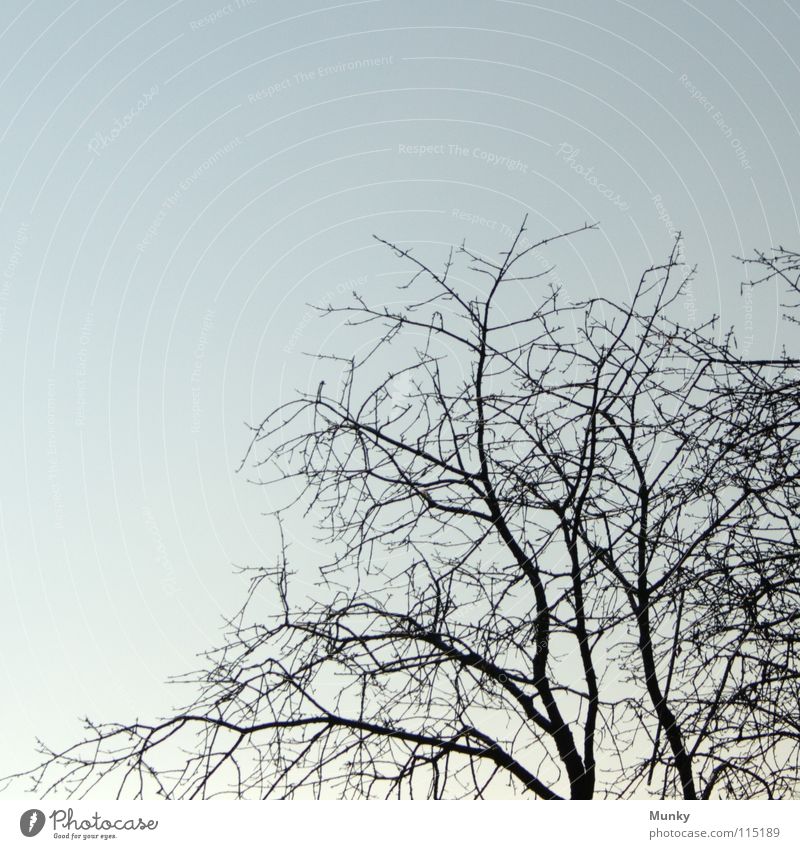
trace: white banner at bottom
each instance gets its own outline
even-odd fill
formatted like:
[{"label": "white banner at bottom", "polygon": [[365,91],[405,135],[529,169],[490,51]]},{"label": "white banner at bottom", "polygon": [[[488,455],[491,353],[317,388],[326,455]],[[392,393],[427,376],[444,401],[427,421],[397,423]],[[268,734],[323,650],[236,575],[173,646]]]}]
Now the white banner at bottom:
[{"label": "white banner at bottom", "polygon": [[184,802],[56,801],[0,801],[0,847],[88,843],[147,849],[204,846],[263,846],[287,849],[297,844],[335,849],[434,849],[438,846],[491,849],[512,843],[525,849],[542,846],[571,847],[679,847],[684,846],[743,847],[800,847],[800,801],[706,802],[689,803],[636,801],[622,802],[446,802],[226,801]]}]

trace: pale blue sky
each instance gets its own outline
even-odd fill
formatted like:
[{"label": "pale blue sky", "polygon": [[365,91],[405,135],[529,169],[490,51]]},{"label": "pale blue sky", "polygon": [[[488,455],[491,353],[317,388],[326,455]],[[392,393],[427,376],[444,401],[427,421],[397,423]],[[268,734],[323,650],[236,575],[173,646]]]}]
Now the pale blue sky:
[{"label": "pale blue sky", "polygon": [[[773,291],[741,299],[736,255],[778,243],[798,247],[800,2],[771,2],[565,2],[368,0],[350,3],[189,0],[174,3],[7,0],[0,28],[0,378],[3,390],[0,492],[4,721],[0,726],[1,773],[28,763],[36,734],[56,745],[74,739],[79,714],[108,719],[151,716],[186,698],[163,684],[167,676],[197,666],[196,653],[219,641],[220,616],[236,609],[245,586],[230,567],[270,562],[277,550],[264,492],[234,473],[249,438],[242,422],[255,420],[298,386],[317,385],[303,352],[348,344],[340,329],[310,320],[306,303],[339,298],[353,285],[375,301],[390,298],[399,265],[370,238],[375,233],[411,245],[435,262],[464,237],[477,250],[500,251],[525,212],[534,237],[598,219],[603,229],[553,253],[567,295],[623,297],[644,266],[664,259],[675,227],[684,230],[686,258],[700,265],[686,317],[720,311],[755,353],[768,354],[788,338]],[[310,543],[296,527],[295,551]]]}]

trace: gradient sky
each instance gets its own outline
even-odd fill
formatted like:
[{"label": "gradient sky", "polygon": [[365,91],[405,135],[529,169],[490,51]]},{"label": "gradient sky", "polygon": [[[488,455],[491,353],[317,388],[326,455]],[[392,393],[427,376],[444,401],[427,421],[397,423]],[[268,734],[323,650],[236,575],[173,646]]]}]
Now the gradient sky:
[{"label": "gradient sky", "polygon": [[[602,228],[552,252],[566,295],[624,298],[644,267],[667,257],[675,229],[684,231],[686,259],[700,270],[683,307],[690,322],[718,312],[751,352],[766,356],[792,341],[774,290],[740,296],[741,268],[733,257],[776,244],[798,248],[800,2],[677,2],[592,0],[574,2],[365,0],[352,3],[191,0],[177,1],[6,0],[0,20],[0,340],[0,526],[3,719],[0,728],[0,774],[30,764],[36,735],[56,746],[74,741],[83,714],[100,719],[149,718],[190,697],[165,684],[166,677],[198,666],[197,653],[220,641],[221,616],[236,610],[246,585],[231,567],[273,562],[277,546],[265,491],[234,472],[248,444],[247,428],[298,387],[317,386],[307,351],[343,349],[343,329],[313,319],[308,304],[340,300],[353,288],[378,303],[390,299],[404,267],[371,239],[374,233],[410,246],[435,264],[462,238],[476,251],[500,252],[525,213],[532,238],[599,220]],[[308,530],[291,527],[295,556],[311,544]]]}]

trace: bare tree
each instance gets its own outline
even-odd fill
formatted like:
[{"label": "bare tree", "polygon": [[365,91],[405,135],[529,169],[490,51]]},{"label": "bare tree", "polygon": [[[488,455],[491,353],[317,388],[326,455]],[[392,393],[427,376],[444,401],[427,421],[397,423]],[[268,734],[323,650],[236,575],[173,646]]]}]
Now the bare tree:
[{"label": "bare tree", "polygon": [[[288,512],[303,510],[322,532],[329,554],[309,594],[286,544],[275,566],[254,572],[247,601],[229,624],[224,645],[208,653],[208,668],[185,678],[197,694],[190,705],[155,723],[88,723],[86,740],[62,751],[43,747],[44,762],[31,772],[37,792],[82,794],[111,786],[119,795],[183,797],[335,796],[606,798],[786,797],[798,793],[798,679],[798,361],[791,359],[749,361],[738,354],[733,335],[719,336],[716,320],[688,329],[673,317],[688,279],[678,240],[665,264],[646,269],[626,306],[603,297],[568,303],[540,263],[548,242],[592,230],[593,226],[530,243],[524,223],[509,248],[495,260],[462,247],[450,253],[440,271],[394,243],[384,243],[411,271],[393,306],[374,306],[363,298],[321,310],[363,343],[358,354],[320,359],[330,378],[271,413],[255,428],[243,465],[283,493],[292,482],[300,495],[275,515],[280,529]],[[463,265],[475,278],[469,286],[453,270]]]},{"label": "bare tree", "polygon": [[793,300],[782,305],[789,311],[784,316],[790,321],[797,323],[798,319],[795,314],[800,304],[795,298],[800,295],[800,253],[779,246],[768,252],[757,251],[753,258],[740,258],[749,268],[755,270],[757,275],[755,279],[744,282],[742,286],[756,287],[763,284],[778,282],[784,284]]}]

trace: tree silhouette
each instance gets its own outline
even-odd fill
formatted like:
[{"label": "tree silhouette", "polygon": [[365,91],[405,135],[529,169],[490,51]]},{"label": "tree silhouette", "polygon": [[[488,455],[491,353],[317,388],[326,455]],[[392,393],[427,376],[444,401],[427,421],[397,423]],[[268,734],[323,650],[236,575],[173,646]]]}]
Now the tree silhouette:
[{"label": "tree silhouette", "polygon": [[[677,240],[666,263],[646,269],[625,306],[601,296],[570,303],[538,263],[548,243],[594,229],[594,225],[530,243],[524,226],[497,260],[461,248],[451,252],[440,271],[394,243],[384,243],[410,271],[393,305],[375,306],[357,294],[350,305],[321,309],[365,343],[355,355],[320,357],[326,380],[279,407],[255,427],[244,463],[263,485],[297,489],[297,500],[274,513],[281,532],[288,511],[304,510],[324,536],[329,554],[311,591],[297,577],[290,547],[283,543],[277,564],[254,572],[245,606],[229,622],[224,645],[209,652],[207,669],[179,679],[194,685],[192,703],[155,723],[87,723],[87,739],[62,751],[43,747],[44,761],[31,772],[37,792],[81,794],[107,787],[122,795],[194,798],[271,796],[625,798],[787,797],[798,788],[798,413],[798,360],[748,360],[738,353],[733,335],[719,335],[716,319],[688,329],[673,317],[688,279]],[[454,279],[463,266],[475,282]]]}]

